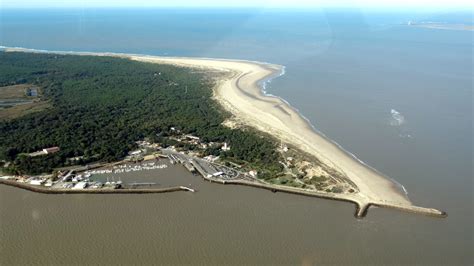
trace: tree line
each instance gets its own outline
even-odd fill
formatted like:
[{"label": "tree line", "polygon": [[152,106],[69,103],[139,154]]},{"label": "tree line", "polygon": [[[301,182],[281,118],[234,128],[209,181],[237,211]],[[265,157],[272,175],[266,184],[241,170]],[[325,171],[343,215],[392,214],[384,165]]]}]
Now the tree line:
[{"label": "tree line", "polygon": [[[222,126],[222,122],[229,116],[211,99],[213,83],[203,74],[188,68],[132,61],[124,58],[11,52],[0,52],[0,86],[25,83],[35,84],[43,90],[41,101],[49,101],[53,107],[40,112],[32,113],[9,121],[0,121],[0,159],[11,163],[5,171],[19,174],[23,173],[34,174],[49,172],[54,168],[71,164],[68,158],[80,156],[82,164],[98,161],[116,161],[126,156],[128,152],[136,147],[135,141],[147,138],[155,139],[159,136],[164,137],[171,127],[179,128],[184,133],[196,135],[206,141],[227,141],[233,148],[227,152],[219,152],[222,157],[238,162],[246,162],[261,171],[262,176],[271,175],[281,170],[274,142],[252,130],[232,129]],[[39,157],[31,157],[24,155],[50,146],[59,146],[61,150],[57,153]]]}]

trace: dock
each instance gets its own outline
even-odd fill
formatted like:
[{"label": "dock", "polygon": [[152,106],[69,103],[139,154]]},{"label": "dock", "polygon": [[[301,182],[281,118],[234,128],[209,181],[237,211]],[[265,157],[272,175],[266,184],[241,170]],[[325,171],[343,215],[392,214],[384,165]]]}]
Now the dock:
[{"label": "dock", "polygon": [[158,183],[144,182],[135,182],[133,183],[127,184],[133,187],[138,186],[152,186],[157,184]]}]

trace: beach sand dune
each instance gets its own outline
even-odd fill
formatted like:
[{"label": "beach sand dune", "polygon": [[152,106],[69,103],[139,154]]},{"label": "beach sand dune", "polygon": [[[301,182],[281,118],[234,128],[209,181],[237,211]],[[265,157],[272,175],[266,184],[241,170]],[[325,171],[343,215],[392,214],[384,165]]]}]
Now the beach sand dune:
[{"label": "beach sand dune", "polygon": [[314,130],[312,126],[293,108],[279,98],[265,95],[261,92],[261,83],[272,76],[277,76],[282,70],[282,66],[262,63],[242,61],[216,60],[175,58],[131,57],[132,59],[141,61],[163,63],[170,63],[183,66],[218,69],[230,72],[226,79],[219,83],[215,90],[215,99],[227,110],[233,114],[238,121],[262,131],[266,132],[316,157],[322,162],[331,168],[335,169],[347,176],[358,187],[360,196],[370,202],[382,202],[390,204],[411,205],[411,203],[399,185],[375,170],[365,165],[331,141]]}]

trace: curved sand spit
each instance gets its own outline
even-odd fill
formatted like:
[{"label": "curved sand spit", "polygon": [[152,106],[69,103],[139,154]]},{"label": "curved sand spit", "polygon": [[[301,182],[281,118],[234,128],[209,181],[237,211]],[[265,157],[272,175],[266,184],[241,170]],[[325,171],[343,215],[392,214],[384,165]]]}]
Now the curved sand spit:
[{"label": "curved sand spit", "polygon": [[[418,207],[414,206],[396,183],[362,163],[329,140],[317,133],[307,121],[293,108],[279,98],[263,95],[260,86],[261,82],[279,74],[282,70],[282,66],[248,61],[195,58],[166,57],[105,53],[70,53],[74,54],[106,56],[118,56],[144,62],[178,65],[179,66],[217,70],[228,72],[216,88],[214,94],[217,101],[226,109],[234,115],[236,120],[240,122],[276,136],[284,142],[289,143],[308,153],[313,155],[330,167],[338,170],[347,176],[358,187],[359,191],[356,195],[345,195],[331,194],[332,198],[355,202],[358,206],[358,216],[363,216],[370,205],[393,208],[436,216],[445,216],[445,213],[435,209]],[[45,52],[34,50],[13,48],[6,51]]]}]

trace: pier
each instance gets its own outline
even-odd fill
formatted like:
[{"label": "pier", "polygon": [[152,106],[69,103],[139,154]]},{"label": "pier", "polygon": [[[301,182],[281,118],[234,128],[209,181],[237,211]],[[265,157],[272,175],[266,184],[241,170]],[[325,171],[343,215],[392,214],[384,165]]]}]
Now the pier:
[{"label": "pier", "polygon": [[149,194],[162,193],[183,191],[190,192],[195,192],[194,189],[183,186],[178,186],[163,188],[131,189],[124,188],[118,189],[110,189],[106,188],[92,189],[82,189],[78,190],[66,189],[46,188],[42,186],[38,186],[32,185],[26,183],[22,183],[10,180],[0,179],[0,184],[2,184],[27,190],[34,192],[46,194]]},{"label": "pier", "polygon": [[332,193],[326,193],[306,190],[283,186],[260,183],[255,181],[237,180],[222,180],[210,177],[203,176],[204,179],[214,183],[240,185],[254,187],[268,190],[274,193],[279,192],[306,196],[348,202],[355,204],[356,209],[354,215],[358,219],[364,218],[367,214],[370,207],[373,206],[392,209],[412,213],[439,218],[443,218],[447,217],[447,213],[436,209],[422,207],[411,205],[403,205],[386,203],[376,202],[371,202],[357,195],[340,194]]}]

